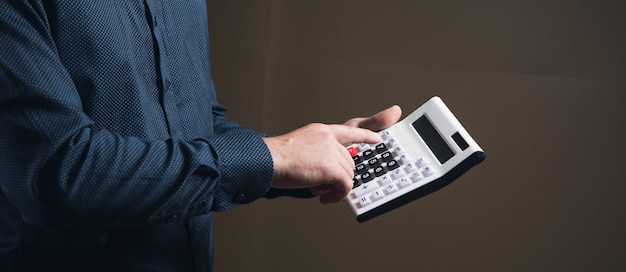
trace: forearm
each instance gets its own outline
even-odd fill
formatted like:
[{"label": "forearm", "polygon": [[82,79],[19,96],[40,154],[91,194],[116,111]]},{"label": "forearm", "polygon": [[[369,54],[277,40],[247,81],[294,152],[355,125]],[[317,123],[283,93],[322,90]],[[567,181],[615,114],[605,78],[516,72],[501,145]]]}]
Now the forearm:
[{"label": "forearm", "polygon": [[[180,219],[214,210],[223,210],[260,197],[269,189],[272,173],[272,165],[258,135],[251,132],[211,137],[194,141],[184,141],[173,139],[162,141],[148,141],[133,137],[125,137],[105,131],[95,131],[84,127],[49,156],[38,154],[28,146],[37,146],[42,144],[31,142],[6,142],[2,144],[3,152],[0,171],[4,173],[2,190],[20,210],[28,222],[53,227],[73,227],[78,226],[105,227],[120,227],[132,225],[157,223],[176,218]],[[259,156],[252,159],[250,148],[256,149]],[[246,146],[231,144],[235,141],[246,142]]]}]

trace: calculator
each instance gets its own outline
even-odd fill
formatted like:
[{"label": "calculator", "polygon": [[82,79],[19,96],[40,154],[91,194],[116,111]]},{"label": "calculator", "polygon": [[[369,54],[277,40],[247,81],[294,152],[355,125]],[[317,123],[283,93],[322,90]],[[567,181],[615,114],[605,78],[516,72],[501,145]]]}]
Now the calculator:
[{"label": "calculator", "polygon": [[355,163],[354,185],[346,200],[358,222],[363,222],[388,212],[438,190],[454,181],[471,168],[484,160],[485,153],[439,97],[435,96],[431,98],[402,120],[390,127],[379,132],[382,142],[375,144],[352,144],[347,148]]}]

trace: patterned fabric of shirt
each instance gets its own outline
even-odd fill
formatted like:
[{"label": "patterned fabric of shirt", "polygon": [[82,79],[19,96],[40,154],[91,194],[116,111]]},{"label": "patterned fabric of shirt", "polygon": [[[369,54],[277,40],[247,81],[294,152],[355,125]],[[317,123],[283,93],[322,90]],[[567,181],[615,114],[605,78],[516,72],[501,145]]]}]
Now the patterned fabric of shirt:
[{"label": "patterned fabric of shirt", "polygon": [[217,103],[209,65],[206,0],[1,0],[0,9],[0,271],[210,271],[213,257],[211,211],[222,211],[264,196],[269,189],[273,173],[271,157],[261,135],[224,118],[225,110]]}]

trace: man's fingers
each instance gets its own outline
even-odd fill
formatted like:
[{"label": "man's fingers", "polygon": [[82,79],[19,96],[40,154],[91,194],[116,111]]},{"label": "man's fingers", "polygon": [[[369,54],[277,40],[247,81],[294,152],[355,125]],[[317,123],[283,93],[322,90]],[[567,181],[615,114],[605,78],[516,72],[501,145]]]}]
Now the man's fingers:
[{"label": "man's fingers", "polygon": [[402,111],[400,107],[395,105],[377,113],[370,117],[366,118],[355,118],[351,119],[343,124],[350,126],[365,128],[373,131],[377,131],[385,129],[390,126],[396,123],[400,118],[402,114]]},{"label": "man's fingers", "polygon": [[327,184],[323,184],[325,185],[321,185],[310,188],[311,193],[315,196],[319,196],[327,193],[331,191],[333,189]]},{"label": "man's fingers", "polygon": [[335,188],[333,190],[327,191],[319,195],[319,199],[321,203],[325,204],[334,203],[341,201],[345,199],[349,193],[351,189],[351,186],[342,186],[346,184],[338,183],[340,184],[336,184]]},{"label": "man's fingers", "polygon": [[347,145],[353,143],[377,143],[381,141],[381,139],[379,135],[371,130],[343,125],[330,125],[332,129],[332,132],[338,142],[343,145]]}]

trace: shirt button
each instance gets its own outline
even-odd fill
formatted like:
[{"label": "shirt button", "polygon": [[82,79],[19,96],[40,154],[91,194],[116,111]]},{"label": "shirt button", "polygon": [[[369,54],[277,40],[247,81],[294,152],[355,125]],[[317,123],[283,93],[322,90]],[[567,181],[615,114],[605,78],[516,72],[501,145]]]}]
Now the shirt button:
[{"label": "shirt button", "polygon": [[179,217],[181,217],[177,214],[173,214],[175,215],[171,215],[167,220],[168,223],[172,223],[178,221],[179,221]]},{"label": "shirt button", "polygon": [[171,81],[169,79],[165,79],[164,84],[164,88],[165,90],[169,90],[171,85]]},{"label": "shirt button", "polygon": [[243,203],[241,202],[245,201],[246,197],[245,193],[241,192],[242,193],[237,194],[234,199],[234,202],[237,203]]}]

